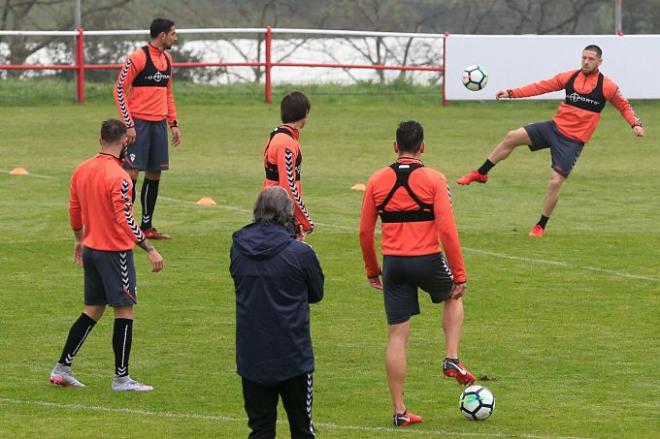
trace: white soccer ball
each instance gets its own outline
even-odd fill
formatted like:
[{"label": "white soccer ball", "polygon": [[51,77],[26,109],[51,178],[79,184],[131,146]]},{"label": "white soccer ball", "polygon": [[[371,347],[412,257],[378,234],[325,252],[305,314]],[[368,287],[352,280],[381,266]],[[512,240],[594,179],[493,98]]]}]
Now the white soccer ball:
[{"label": "white soccer ball", "polygon": [[487,85],[488,79],[488,75],[486,71],[483,66],[477,65],[470,65],[463,70],[462,75],[462,82],[466,88],[472,91],[478,91],[482,89]]},{"label": "white soccer ball", "polygon": [[460,411],[467,419],[472,420],[479,421],[487,419],[495,409],[495,399],[491,391],[486,387],[478,385],[472,385],[464,390],[460,395],[459,404]]}]

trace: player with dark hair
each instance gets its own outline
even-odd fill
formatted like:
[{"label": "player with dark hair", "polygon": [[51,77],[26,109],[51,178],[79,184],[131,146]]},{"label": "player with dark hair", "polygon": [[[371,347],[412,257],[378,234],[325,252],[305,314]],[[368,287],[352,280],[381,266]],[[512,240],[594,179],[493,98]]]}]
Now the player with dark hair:
[{"label": "player with dark hair", "polygon": [[114,391],[148,391],[154,388],[133,380],[129,374],[129,357],[131,349],[134,313],[133,308],[137,295],[136,278],[132,249],[137,244],[147,252],[154,272],[163,270],[163,258],[149,242],[135,223],[130,197],[131,181],[126,171],[121,166],[126,149],[127,136],[124,124],[115,118],[103,122],[101,130],[101,152],[77,167],[71,179],[69,208],[71,225],[75,237],[73,261],[84,267],[84,311],[71,327],[59,361],[50,374],[49,381],[54,384],[69,387],[85,387],[71,372],[71,363],[92,329],[103,314],[107,305],[113,306],[115,318],[112,344],[115,356],[115,374],[111,384]]},{"label": "player with dark hair", "polygon": [[581,68],[560,73],[549,79],[518,88],[499,91],[496,95],[496,99],[529,97],[562,90],[566,93],[565,100],[560,104],[556,115],[552,120],[528,124],[524,127],[509,131],[502,141],[495,147],[481,167],[458,179],[457,184],[468,185],[473,182],[486,183],[488,179],[488,172],[500,161],[506,159],[517,146],[528,145],[531,151],[550,148],[552,161],[550,178],[541,216],[538,222],[529,232],[530,237],[543,237],[548,221],[559,199],[559,192],[564,182],[571,172],[584,146],[591,138],[600,120],[600,114],[608,100],[612,103],[630,125],[635,136],[642,137],[645,129],[629,103],[622,94],[617,84],[600,72],[599,67],[603,62],[601,48],[595,45],[589,45],[582,51]]},{"label": "player with dark hair", "polygon": [[[442,173],[424,166],[420,158],[425,149],[423,127],[413,120],[399,124],[393,149],[398,155],[397,161],[373,174],[368,181],[362,206],[360,224],[360,242],[368,280],[372,287],[383,290],[389,337],[385,359],[387,376],[392,403],[394,426],[404,426],[421,422],[422,417],[407,411],[404,401],[404,385],[407,366],[407,348],[411,316],[419,314],[418,287],[428,292],[433,303],[443,302],[442,326],[444,331],[446,354],[443,364],[443,373],[463,384],[475,383],[475,378],[458,359],[458,354],[463,317],[462,297],[466,288],[466,274],[446,178]],[[379,265],[374,242],[375,226],[379,215],[381,219],[381,245],[383,257],[383,271]]]},{"label": "player with dark hair", "polygon": [[159,232],[153,225],[153,216],[157,199],[161,172],[169,168],[167,124],[171,128],[174,146],[179,146],[181,139],[172,90],[172,57],[168,51],[177,40],[174,21],[158,18],[152,21],[150,28],[151,40],[149,44],[130,54],[120,72],[114,88],[115,101],[127,129],[129,147],[124,165],[132,180],[134,189],[132,193],[133,203],[136,196],[135,189],[140,170],[145,170],[145,175],[141,191],[142,217],[141,228],[149,239],[169,239],[169,235]]},{"label": "player with dark hair", "polygon": [[309,100],[301,91],[295,91],[285,95],[281,102],[281,120],[283,124],[271,132],[269,140],[264,148],[264,157],[265,179],[262,185],[262,189],[273,186],[281,186],[287,190],[294,202],[297,230],[303,236],[313,231],[314,224],[302,200],[302,189],[300,181],[302,161],[303,157],[299,141],[300,131],[305,125],[312,105]]}]

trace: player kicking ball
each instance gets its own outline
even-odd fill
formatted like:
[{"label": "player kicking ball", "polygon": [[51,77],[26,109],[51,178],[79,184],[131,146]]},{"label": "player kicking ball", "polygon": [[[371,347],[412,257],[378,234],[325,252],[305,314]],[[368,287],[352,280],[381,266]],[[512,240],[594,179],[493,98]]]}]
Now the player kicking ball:
[{"label": "player kicking ball", "polygon": [[559,199],[560,189],[575,165],[585,144],[590,140],[600,120],[600,115],[607,101],[612,103],[631,127],[635,136],[640,137],[644,136],[644,129],[640,120],[627,100],[622,94],[617,84],[600,72],[599,67],[603,62],[601,48],[595,45],[588,45],[582,52],[580,69],[560,73],[550,79],[530,84],[519,88],[499,91],[495,99],[531,97],[565,89],[565,100],[560,105],[554,118],[548,121],[533,123],[509,132],[490,154],[482,166],[458,179],[457,184],[468,185],[474,182],[485,184],[488,180],[488,173],[497,163],[507,158],[515,148],[521,145],[528,145],[532,152],[550,147],[552,163],[547,193],[543,203],[542,213],[538,223],[527,233],[531,237],[542,237],[550,217]]}]

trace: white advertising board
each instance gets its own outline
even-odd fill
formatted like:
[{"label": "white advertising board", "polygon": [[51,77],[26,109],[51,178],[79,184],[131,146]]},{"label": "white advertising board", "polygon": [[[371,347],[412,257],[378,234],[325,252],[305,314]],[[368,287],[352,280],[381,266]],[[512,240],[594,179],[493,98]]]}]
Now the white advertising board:
[{"label": "white advertising board", "polygon": [[[521,86],[552,77],[560,72],[579,68],[582,49],[589,44],[597,44],[603,51],[602,73],[618,84],[624,96],[630,99],[660,99],[660,40],[660,35],[607,36],[603,35],[553,36],[522,35],[518,36],[505,35],[448,35],[446,46],[446,99],[451,100],[493,100],[497,91]],[[475,92],[466,89],[461,82],[461,71],[471,64],[479,64],[487,70],[489,77],[488,85],[482,90]],[[529,99],[563,99],[564,91],[534,97]]]}]

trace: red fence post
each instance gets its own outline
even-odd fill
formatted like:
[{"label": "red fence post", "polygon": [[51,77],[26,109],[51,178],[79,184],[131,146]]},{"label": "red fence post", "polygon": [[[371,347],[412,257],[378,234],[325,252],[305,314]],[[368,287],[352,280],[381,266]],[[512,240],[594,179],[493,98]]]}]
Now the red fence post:
[{"label": "red fence post", "polygon": [[446,81],[447,77],[446,72],[447,72],[446,67],[446,54],[447,40],[449,33],[445,30],[443,40],[443,46],[442,65],[443,69],[442,84],[442,105],[445,106],[449,103],[446,98]]},{"label": "red fence post", "polygon": [[265,37],[265,103],[272,103],[272,96],[271,73],[272,64],[271,57],[272,35],[272,30],[269,25],[266,30]]},{"label": "red fence post", "polygon": [[83,28],[77,28],[78,34],[76,37],[76,56],[75,63],[77,68],[76,71],[76,101],[79,103],[84,103],[85,99],[85,72],[84,49],[84,32]]}]

